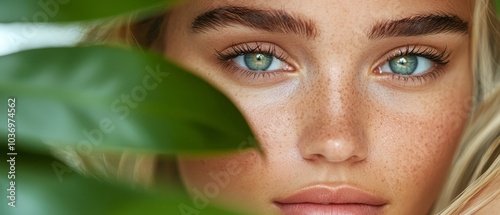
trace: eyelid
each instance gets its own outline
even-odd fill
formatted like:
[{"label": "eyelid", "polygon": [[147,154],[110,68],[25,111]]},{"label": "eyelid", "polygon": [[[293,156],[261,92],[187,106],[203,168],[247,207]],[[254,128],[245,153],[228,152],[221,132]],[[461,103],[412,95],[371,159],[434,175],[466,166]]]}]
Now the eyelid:
[{"label": "eyelid", "polygon": [[402,46],[394,49],[390,51],[381,58],[382,60],[376,64],[378,68],[386,62],[391,60],[394,58],[406,55],[414,55],[424,57],[438,64],[443,65],[447,64],[449,58],[451,54],[446,48],[440,49],[428,46],[414,45],[405,45],[407,46]]},{"label": "eyelid", "polygon": [[[220,51],[215,50],[217,58],[222,67],[222,70],[232,78],[237,80],[237,81],[246,85],[265,85],[277,83],[285,79],[287,75],[295,72],[297,67],[289,61],[289,55],[282,48],[275,44],[268,42],[248,42],[246,43],[234,44],[224,50]],[[254,71],[242,68],[234,63],[234,59],[237,57],[249,53],[264,53],[273,55],[285,65],[283,69],[270,71]]]},{"label": "eyelid", "polygon": [[[391,85],[394,85],[398,87],[415,87],[422,86],[438,78],[445,71],[445,67],[449,62],[449,58],[452,52],[447,50],[447,48],[440,49],[428,46],[416,45],[406,45],[394,49],[383,55],[378,62],[374,64],[376,66],[372,70],[374,74],[375,74]],[[393,59],[404,55],[413,55],[427,58],[433,62],[433,67],[426,72],[418,75],[401,75],[393,73],[383,72],[381,69],[384,64]]]},{"label": "eyelid", "polygon": [[217,51],[216,49],[216,54],[220,60],[229,60],[243,54],[252,53],[267,53],[272,54],[278,59],[287,62],[289,57],[285,51],[279,46],[272,43],[266,42],[249,42],[247,43],[233,44],[229,46],[229,47],[222,51]]}]

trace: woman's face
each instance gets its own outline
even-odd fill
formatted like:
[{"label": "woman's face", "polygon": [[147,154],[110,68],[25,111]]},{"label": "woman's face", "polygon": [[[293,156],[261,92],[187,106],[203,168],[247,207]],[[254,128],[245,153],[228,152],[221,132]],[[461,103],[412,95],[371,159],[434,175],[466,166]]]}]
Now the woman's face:
[{"label": "woman's face", "polygon": [[469,48],[470,6],[467,0],[417,1],[381,0],[360,1],[294,0],[281,1],[267,0],[238,1],[234,0],[192,0],[175,7],[170,15],[166,33],[166,55],[182,64],[220,89],[239,107],[251,126],[264,154],[251,150],[211,157],[179,156],[178,163],[183,182],[194,198],[189,210],[201,211],[206,203],[229,202],[235,207],[245,207],[259,212],[293,214],[330,214],[334,211],[347,214],[389,213],[394,214],[425,214],[431,207],[445,177],[466,119],[472,91]]}]

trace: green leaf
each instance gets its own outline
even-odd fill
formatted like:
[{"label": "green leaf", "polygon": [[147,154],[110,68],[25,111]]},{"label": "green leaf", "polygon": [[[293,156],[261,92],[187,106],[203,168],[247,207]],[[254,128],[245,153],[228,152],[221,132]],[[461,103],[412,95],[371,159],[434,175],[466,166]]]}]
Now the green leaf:
[{"label": "green leaf", "polygon": [[[5,108],[8,98],[15,98],[16,137],[27,149],[44,149],[49,145],[71,145],[84,154],[90,153],[95,149],[131,150],[158,153],[199,152],[221,151],[252,147],[247,141],[251,134],[250,128],[237,108],[221,93],[201,79],[159,56],[130,49],[102,46],[90,47],[52,48],[27,51],[0,57],[1,76],[0,81],[0,101]],[[0,135],[5,137],[7,133],[7,123],[0,123]],[[0,112],[4,118],[7,114],[5,110]]]},{"label": "green leaf", "polygon": [[178,0],[121,0],[119,1],[85,0],[6,0],[0,0],[0,22],[40,22],[44,23],[49,22],[62,22],[75,21],[90,20],[114,16],[125,13],[134,12],[141,9],[159,9],[165,6],[169,3],[178,2]]},{"label": "green leaf", "polygon": [[[134,189],[122,185],[99,182],[79,175],[66,166],[50,157],[37,154],[30,154],[20,151],[15,159],[15,179],[7,179],[10,166],[0,165],[0,172],[5,173],[4,177],[0,177],[0,181],[3,199],[0,209],[0,214],[11,215],[24,215],[28,214],[39,215],[86,215],[91,214],[95,215],[156,214],[195,214],[193,213],[218,215],[237,214],[224,210],[215,208],[210,205],[193,203],[194,197],[190,197],[178,188],[155,188],[155,192],[138,189]],[[15,208],[8,205],[11,200],[15,201]],[[180,208],[185,210],[192,213],[182,213]],[[203,203],[210,203],[210,199],[205,199]],[[15,183],[11,188],[11,181]]]},{"label": "green leaf", "polygon": [[500,16],[500,0],[495,0],[495,2],[494,3],[496,7],[494,8],[496,8],[496,12],[497,16]]}]

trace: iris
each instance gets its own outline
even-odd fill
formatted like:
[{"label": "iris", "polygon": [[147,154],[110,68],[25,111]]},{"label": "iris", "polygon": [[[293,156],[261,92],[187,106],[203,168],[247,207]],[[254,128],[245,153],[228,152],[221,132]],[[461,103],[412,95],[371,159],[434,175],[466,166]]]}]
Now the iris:
[{"label": "iris", "polygon": [[413,74],[416,70],[418,66],[418,57],[413,55],[407,55],[399,57],[393,59],[389,61],[389,65],[392,71],[397,74],[402,75],[409,75]]},{"label": "iris", "polygon": [[274,57],[271,55],[259,53],[250,53],[244,55],[244,62],[247,67],[251,70],[258,71],[266,71],[272,65]]}]

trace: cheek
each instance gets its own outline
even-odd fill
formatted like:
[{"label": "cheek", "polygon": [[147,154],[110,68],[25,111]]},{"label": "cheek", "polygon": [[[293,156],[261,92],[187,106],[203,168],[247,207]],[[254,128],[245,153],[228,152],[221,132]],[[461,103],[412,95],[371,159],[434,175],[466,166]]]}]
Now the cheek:
[{"label": "cheek", "polygon": [[[392,99],[380,100],[385,102],[375,102],[376,115],[372,116],[375,120],[371,121],[369,130],[372,144],[372,158],[378,161],[379,166],[375,168],[384,173],[383,177],[392,193],[393,198],[405,200],[407,207],[416,210],[422,210],[431,206],[442,185],[467,120],[470,109],[471,86],[468,82],[467,75],[458,75],[456,79],[443,79],[457,84],[450,84],[434,89],[425,95],[392,94]],[[466,70],[462,73],[454,71],[458,74],[467,74]]]},{"label": "cheek", "polygon": [[376,168],[381,179],[386,182],[387,189],[386,190],[394,200],[395,204],[406,205],[404,211],[417,211],[421,210],[422,215],[431,206],[443,183],[458,143],[465,120],[445,120],[448,119],[453,119],[454,114],[447,114],[444,112],[439,116],[431,116],[427,115],[420,118],[406,117],[404,122],[395,119],[393,120],[389,119],[384,121],[385,127],[377,131],[386,136],[379,142],[379,147],[373,150],[373,159],[378,160]]},{"label": "cheek", "polygon": [[466,119],[459,119],[451,112],[447,113],[443,111],[438,114],[428,114],[420,116],[402,116],[398,117],[393,113],[388,117],[381,120],[382,126],[373,130],[380,137],[376,139],[378,144],[372,151],[373,156],[381,160],[391,168],[387,173],[389,176],[393,177],[394,185],[400,189],[404,187],[419,187],[434,184],[442,178],[446,172],[452,158],[460,137],[461,132],[465,123]]}]

